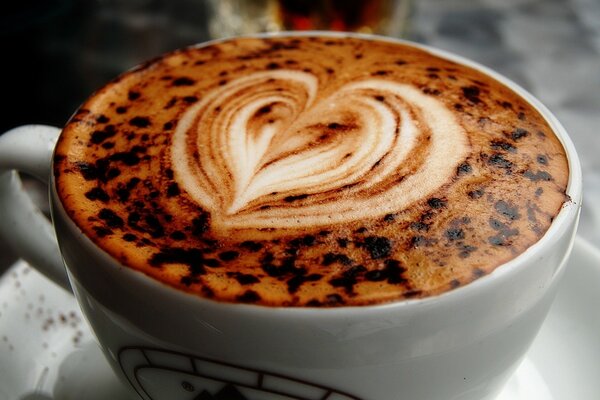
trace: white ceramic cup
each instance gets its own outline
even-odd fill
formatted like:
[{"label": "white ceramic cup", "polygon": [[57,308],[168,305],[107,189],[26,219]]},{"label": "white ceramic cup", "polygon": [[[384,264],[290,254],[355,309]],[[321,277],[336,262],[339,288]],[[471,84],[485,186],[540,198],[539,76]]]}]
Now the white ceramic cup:
[{"label": "white ceramic cup", "polygon": [[[442,57],[477,69],[504,83],[525,98],[546,118],[566,150],[570,167],[567,193],[570,197],[544,236],[522,254],[489,274],[465,286],[437,296],[362,307],[320,308],[285,308],[215,302],[178,291],[120,264],[86,237],[68,216],[57,195],[51,167],[52,153],[60,129],[44,126],[24,126],[0,136],[0,231],[25,259],[65,288],[71,287],[109,362],[118,376],[143,399],[162,400],[178,399],[277,400],[476,400],[493,399],[516,368],[535,337],[551,305],[574,239],[581,203],[582,180],[580,165],[573,145],[562,126],[540,102],[515,84],[487,68],[451,54],[419,45],[415,45]],[[15,170],[29,173],[49,184],[53,226],[34,206],[23,190]],[[69,280],[64,275],[63,260]]]}]

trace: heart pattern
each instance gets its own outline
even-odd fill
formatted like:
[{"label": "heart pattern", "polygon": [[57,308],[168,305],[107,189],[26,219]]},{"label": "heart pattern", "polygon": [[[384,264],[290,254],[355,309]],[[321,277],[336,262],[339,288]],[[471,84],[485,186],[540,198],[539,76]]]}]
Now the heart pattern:
[{"label": "heart pattern", "polygon": [[201,206],[211,212],[212,222],[227,228],[283,228],[320,226],[347,222],[401,211],[415,202],[428,197],[453,177],[457,167],[468,155],[470,146],[466,133],[453,114],[442,102],[411,85],[382,79],[370,78],[334,87],[330,85],[320,88],[318,78],[311,73],[292,70],[276,70],[255,73],[229,82],[213,90],[185,112],[174,134],[171,152],[171,162],[180,186]]}]

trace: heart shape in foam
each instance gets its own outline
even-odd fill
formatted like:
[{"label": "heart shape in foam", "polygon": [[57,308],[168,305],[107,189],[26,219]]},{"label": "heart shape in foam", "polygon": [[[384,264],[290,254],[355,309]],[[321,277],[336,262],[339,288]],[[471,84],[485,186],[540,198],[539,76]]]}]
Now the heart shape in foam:
[{"label": "heart shape in foam", "polygon": [[280,228],[321,226],[379,216],[400,211],[416,201],[427,198],[452,177],[469,152],[468,138],[453,114],[443,103],[413,86],[380,79],[367,79],[337,87],[320,88],[318,79],[310,73],[291,70],[277,70],[255,73],[232,81],[215,89],[188,110],[181,119],[174,134],[171,160],[178,182],[199,205],[211,212],[212,222],[227,228]]}]

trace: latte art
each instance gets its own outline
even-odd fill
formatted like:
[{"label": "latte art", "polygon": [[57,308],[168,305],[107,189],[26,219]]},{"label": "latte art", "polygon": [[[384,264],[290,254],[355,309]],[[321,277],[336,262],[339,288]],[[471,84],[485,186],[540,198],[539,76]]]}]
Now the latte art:
[{"label": "latte art", "polygon": [[475,280],[522,253],[545,233],[566,199],[568,168],[565,152],[551,128],[535,108],[508,87],[477,70],[449,61],[407,44],[354,37],[294,37],[234,39],[173,52],[123,75],[90,97],[64,129],[57,146],[53,169],[61,202],[77,226],[101,248],[127,266],[179,290],[215,300],[275,306],[310,307],[358,306],[440,294]]},{"label": "latte art", "polygon": [[381,79],[370,79],[342,86],[330,95],[314,101],[319,94],[318,78],[310,74],[291,70],[281,70],[270,72],[261,72],[232,81],[210,93],[185,113],[173,137],[172,161],[176,174],[184,189],[202,206],[210,210],[213,219],[227,227],[242,228],[273,228],[322,226],[400,212],[413,203],[427,198],[451,178],[468,154],[468,140],[465,132],[445,105],[411,85],[391,83]]}]

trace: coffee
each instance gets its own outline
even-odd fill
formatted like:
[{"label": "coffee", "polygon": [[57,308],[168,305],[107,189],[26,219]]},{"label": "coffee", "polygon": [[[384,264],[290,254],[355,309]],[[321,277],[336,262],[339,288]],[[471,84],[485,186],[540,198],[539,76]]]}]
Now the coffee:
[{"label": "coffee", "polygon": [[170,53],[124,74],[94,94],[69,121],[58,142],[53,166],[59,196],[70,217],[89,238],[120,262],[175,288],[215,300],[277,306],[340,306],[367,305],[440,294],[473,281],[522,253],[543,235],[567,198],[568,163],[563,147],[539,112],[518,94],[486,74],[403,43],[357,37],[295,36],[233,39]]}]

